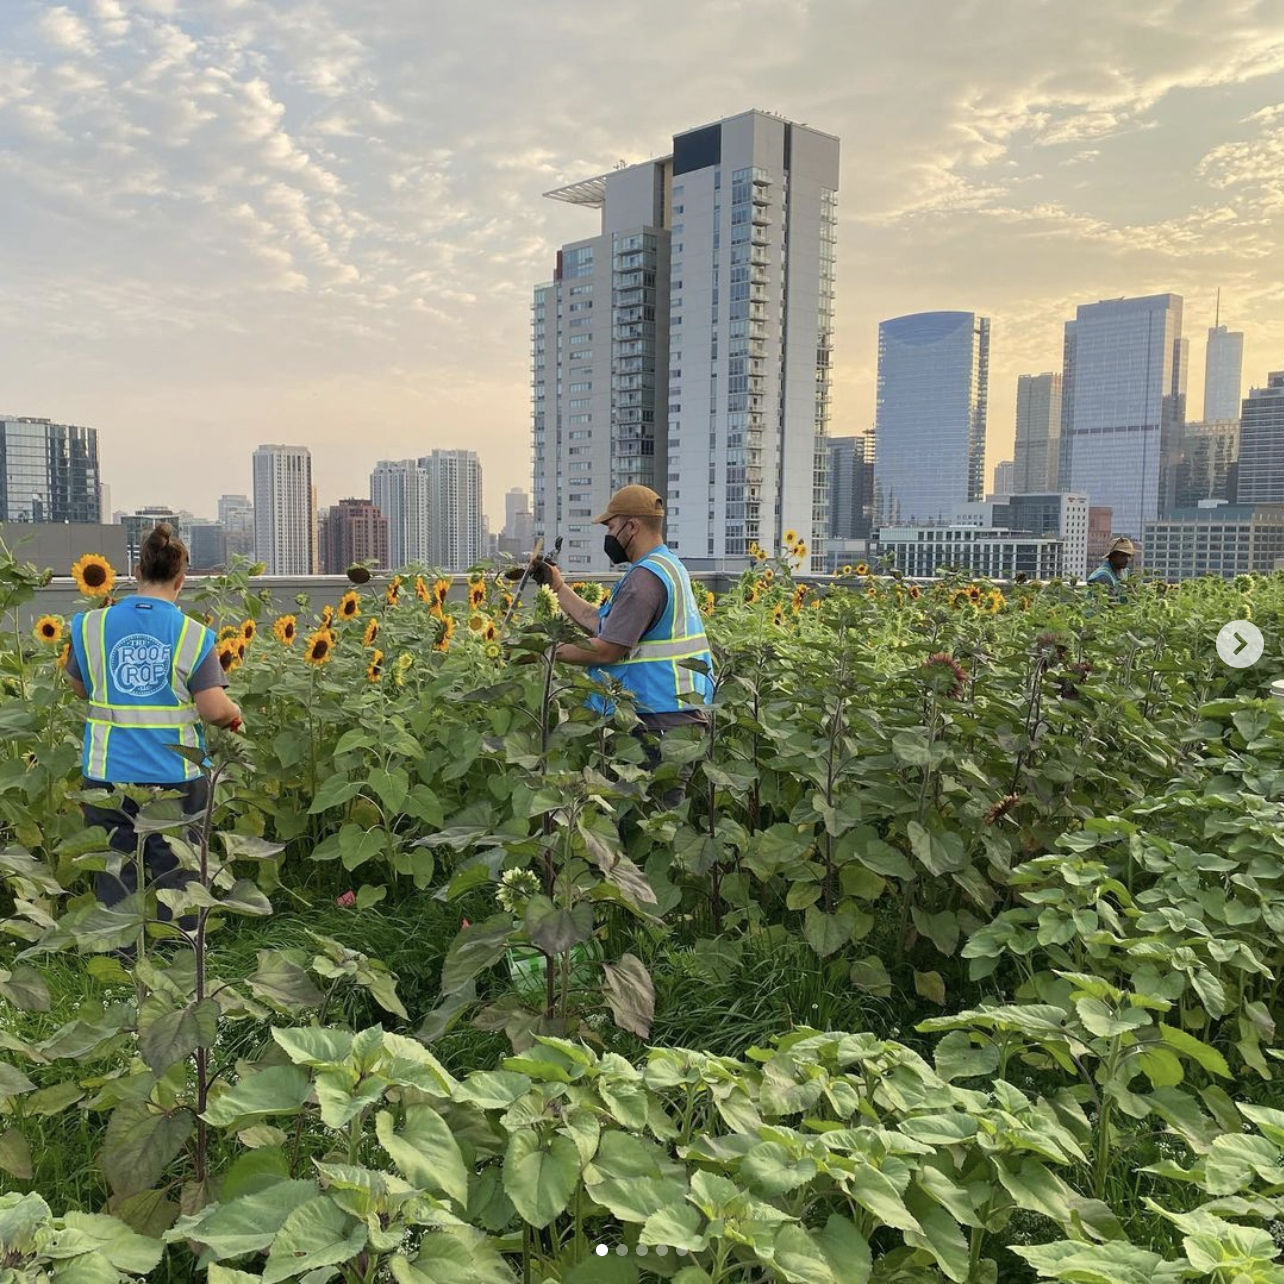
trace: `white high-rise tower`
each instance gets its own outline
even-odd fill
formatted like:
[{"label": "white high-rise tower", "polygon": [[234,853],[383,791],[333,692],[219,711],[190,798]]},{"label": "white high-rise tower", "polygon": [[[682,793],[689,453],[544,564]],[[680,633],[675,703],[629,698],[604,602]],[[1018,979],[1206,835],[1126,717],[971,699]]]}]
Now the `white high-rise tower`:
[{"label": "white high-rise tower", "polygon": [[255,550],[258,558],[265,563],[268,575],[303,576],[314,573],[316,564],[314,500],[310,451],[306,446],[262,445],[253,454],[253,470]]},{"label": "white high-rise tower", "polygon": [[693,570],[738,569],[753,542],[777,550],[786,528],[806,536],[814,568],[822,566],[827,502],[826,479],[839,144],[835,137],[753,110],[676,136],[671,155],[570,185],[548,195],[601,211],[601,233],[561,249],[553,281],[536,288],[533,307],[534,503],[536,535],[567,537],[563,561],[573,570],[606,569],[601,533],[590,524],[613,489],[633,481],[650,485],[667,499],[669,544]]}]

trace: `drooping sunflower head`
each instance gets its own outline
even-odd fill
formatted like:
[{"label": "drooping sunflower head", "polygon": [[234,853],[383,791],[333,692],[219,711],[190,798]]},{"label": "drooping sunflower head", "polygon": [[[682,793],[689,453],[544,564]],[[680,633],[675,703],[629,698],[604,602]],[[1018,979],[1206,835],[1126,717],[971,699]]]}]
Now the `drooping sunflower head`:
[{"label": "drooping sunflower head", "polygon": [[360,564],[353,564],[347,568],[346,574],[351,583],[359,585],[368,583],[371,578],[371,572],[367,567]]},{"label": "drooping sunflower head", "polygon": [[354,590],[344,594],[339,603],[338,613],[341,618],[347,620],[354,619],[360,616],[361,610],[361,602],[360,595]]},{"label": "drooping sunflower head", "polygon": [[401,653],[397,660],[393,677],[398,687],[403,686],[407,676],[414,663],[414,656],[409,651]]},{"label": "drooping sunflower head", "polygon": [[241,634],[245,641],[249,642],[253,640],[257,633],[257,623],[253,618],[248,618],[242,622],[240,628]]},{"label": "drooping sunflower head", "polygon": [[909,597],[913,600],[918,600],[921,596],[921,588],[915,583],[911,582],[908,587],[908,591]]},{"label": "drooping sunflower head", "polygon": [[109,594],[115,585],[116,573],[107,559],[97,554],[85,554],[71,567],[71,573],[81,593],[86,597],[95,598]]},{"label": "drooping sunflower head", "polygon": [[273,626],[273,634],[277,641],[284,645],[293,645],[297,636],[297,618],[293,615],[282,615],[275,620]]},{"label": "drooping sunflower head", "polygon": [[62,639],[64,627],[63,621],[58,617],[50,615],[44,615],[38,619],[34,627],[35,636],[43,643],[50,645],[55,645]]},{"label": "drooping sunflower head", "polygon": [[434,650],[444,653],[448,651],[456,626],[454,618],[450,616],[443,616],[437,623],[437,640],[434,646]]},{"label": "drooping sunflower head", "polygon": [[379,620],[373,616],[368,622],[363,634],[363,646],[368,647],[373,646],[378,636],[380,628]]},{"label": "drooping sunflower head", "polygon": [[371,658],[366,670],[367,679],[373,683],[379,682],[382,676],[384,652],[376,648],[371,653]]},{"label": "drooping sunflower head", "polygon": [[326,629],[318,629],[309,638],[307,642],[304,657],[307,662],[314,665],[327,664],[332,657],[334,644],[333,635]]},{"label": "drooping sunflower head", "polygon": [[950,699],[959,700],[963,697],[967,675],[966,670],[953,656],[945,652],[938,652],[929,656],[922,666],[928,683]]}]

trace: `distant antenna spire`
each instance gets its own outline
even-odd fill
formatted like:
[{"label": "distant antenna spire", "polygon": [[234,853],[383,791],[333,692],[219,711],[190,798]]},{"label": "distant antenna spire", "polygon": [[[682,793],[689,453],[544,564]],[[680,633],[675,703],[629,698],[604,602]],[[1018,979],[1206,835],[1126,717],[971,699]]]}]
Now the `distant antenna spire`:
[{"label": "distant antenna spire", "polygon": [[1218,287],[1216,295],[1215,328],[1219,326],[1220,322],[1220,287]]}]

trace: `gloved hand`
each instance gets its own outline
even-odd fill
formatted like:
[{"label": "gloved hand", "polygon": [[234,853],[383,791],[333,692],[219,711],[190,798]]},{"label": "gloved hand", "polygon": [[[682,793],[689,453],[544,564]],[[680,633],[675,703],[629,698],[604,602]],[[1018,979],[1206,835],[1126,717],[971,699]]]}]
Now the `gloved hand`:
[{"label": "gloved hand", "polygon": [[[530,579],[539,586],[555,585],[557,581],[556,563],[550,558],[542,557],[529,564]],[[520,580],[527,570],[527,566],[513,566],[506,569],[503,574],[507,580],[514,581]]]}]

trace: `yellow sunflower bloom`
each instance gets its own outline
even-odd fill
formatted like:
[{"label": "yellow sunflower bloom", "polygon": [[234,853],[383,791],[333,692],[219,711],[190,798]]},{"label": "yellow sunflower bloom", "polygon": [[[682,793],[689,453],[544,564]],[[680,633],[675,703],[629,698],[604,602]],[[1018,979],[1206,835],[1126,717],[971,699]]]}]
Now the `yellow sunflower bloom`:
[{"label": "yellow sunflower bloom", "polygon": [[486,622],[481,634],[483,641],[489,644],[497,640],[499,633],[498,627],[493,620]]},{"label": "yellow sunflower bloom", "polygon": [[275,620],[273,626],[273,634],[277,641],[284,645],[293,645],[297,635],[297,618],[293,615],[282,615]]},{"label": "yellow sunflower bloom", "polygon": [[34,627],[34,634],[41,642],[50,645],[55,645],[62,639],[64,626],[63,621],[59,618],[48,614],[39,618]]},{"label": "yellow sunflower bloom", "polygon": [[392,607],[398,604],[402,581],[402,577],[398,575],[393,577],[385,589],[385,602]]},{"label": "yellow sunflower bloom", "polygon": [[58,669],[62,670],[66,669],[70,653],[70,643],[64,643],[56,663]]},{"label": "yellow sunflower bloom", "polygon": [[232,638],[241,636],[241,631],[239,626],[231,625],[225,625],[220,628],[217,634],[216,641],[222,642]]},{"label": "yellow sunflower bloom", "polygon": [[257,622],[251,618],[246,618],[240,627],[240,631],[242,636],[246,642],[252,641],[257,633]]},{"label": "yellow sunflower bloom", "polygon": [[785,619],[785,612],[783,606],[778,605],[773,609],[772,618],[772,623],[776,626],[783,626]]},{"label": "yellow sunflower bloom", "polygon": [[792,527],[784,532],[783,540],[785,545],[791,547],[798,543],[799,538],[797,533]]},{"label": "yellow sunflower bloom", "polygon": [[379,682],[382,676],[384,652],[376,648],[371,653],[371,658],[366,670],[367,679],[373,683]]},{"label": "yellow sunflower bloom", "polygon": [[982,598],[982,594],[980,589],[977,585],[972,585],[964,591],[967,598],[973,605],[979,604]]},{"label": "yellow sunflower bloom", "polygon": [[372,617],[368,622],[363,634],[363,646],[368,647],[373,646],[378,636],[380,628],[380,624],[377,618]]},{"label": "yellow sunflower bloom", "polygon": [[999,589],[994,589],[989,592],[987,599],[986,608],[990,614],[996,614],[1001,611],[1007,600]]},{"label": "yellow sunflower bloom", "polygon": [[224,672],[231,672],[240,667],[242,662],[239,650],[242,641],[238,638],[229,638],[217,643],[216,650],[221,667]]},{"label": "yellow sunflower bloom", "polygon": [[355,591],[349,591],[341,598],[338,609],[338,613],[341,618],[347,620],[357,618],[361,615],[361,602],[360,595]]},{"label": "yellow sunflower bloom", "polygon": [[444,606],[451,586],[451,581],[446,578],[439,578],[433,583],[432,594],[435,601],[438,606]]},{"label": "yellow sunflower bloom", "polygon": [[440,622],[438,633],[438,639],[434,646],[434,650],[444,653],[448,651],[455,628],[455,622],[452,617],[446,616]]},{"label": "yellow sunflower bloom", "polygon": [[913,600],[918,600],[921,596],[921,589],[917,584],[911,583],[908,588],[909,597]]},{"label": "yellow sunflower bloom", "polygon": [[859,576],[866,576],[870,574],[870,568],[865,562],[859,562],[855,568],[855,574]]},{"label": "yellow sunflower bloom", "polygon": [[486,588],[484,583],[470,583],[468,594],[468,602],[470,609],[475,610],[485,602],[486,598]]},{"label": "yellow sunflower bloom", "polygon": [[416,575],[414,583],[414,590],[417,598],[425,603],[429,601],[430,595],[427,584],[423,577]]},{"label": "yellow sunflower bloom", "polygon": [[94,598],[109,594],[115,585],[116,573],[108,561],[99,554],[85,554],[71,567],[71,573],[80,591],[84,596]]},{"label": "yellow sunflower bloom", "polygon": [[799,542],[795,549],[795,556],[801,559],[805,559],[808,555],[808,545],[804,542]]},{"label": "yellow sunflower bloom", "polygon": [[845,576],[849,576],[853,574],[853,567],[850,565],[843,565],[840,570],[840,575]]},{"label": "yellow sunflower bloom", "polygon": [[309,637],[304,654],[305,659],[309,664],[318,665],[328,663],[332,656],[334,645],[333,635],[326,629],[318,629]]},{"label": "yellow sunflower bloom", "polygon": [[487,622],[486,617],[479,613],[473,613],[468,620],[468,629],[473,632],[479,633],[483,631]]},{"label": "yellow sunflower bloom", "polygon": [[321,610],[319,628],[328,631],[334,619],[334,607],[327,603]]}]

